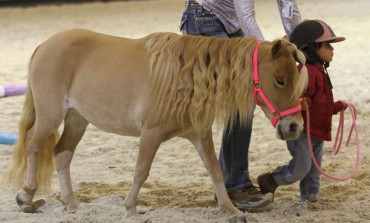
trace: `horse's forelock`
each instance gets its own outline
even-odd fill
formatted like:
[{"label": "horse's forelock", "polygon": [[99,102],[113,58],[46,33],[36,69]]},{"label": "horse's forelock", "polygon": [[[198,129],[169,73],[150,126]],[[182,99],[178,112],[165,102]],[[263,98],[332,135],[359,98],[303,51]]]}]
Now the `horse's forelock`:
[{"label": "horse's forelock", "polygon": [[295,45],[287,41],[289,51],[292,56],[297,62],[302,64],[303,65],[299,73],[299,75],[297,83],[292,95],[292,97],[294,97],[301,96],[305,89],[306,89],[308,82],[308,76],[306,66],[305,68],[306,59],[304,55],[301,51],[297,49]]},{"label": "horse's forelock", "polygon": [[295,70],[296,68],[297,70],[295,61],[296,62],[303,64],[303,66],[299,73],[298,79],[295,87],[292,94],[292,97],[300,97],[306,88],[308,83],[308,79],[306,67],[305,68],[306,59],[304,55],[301,51],[297,49],[295,45],[289,42],[287,39],[284,38],[280,40],[282,44],[281,49],[281,55],[282,54],[290,58],[290,61],[292,61],[292,66],[295,66]]}]

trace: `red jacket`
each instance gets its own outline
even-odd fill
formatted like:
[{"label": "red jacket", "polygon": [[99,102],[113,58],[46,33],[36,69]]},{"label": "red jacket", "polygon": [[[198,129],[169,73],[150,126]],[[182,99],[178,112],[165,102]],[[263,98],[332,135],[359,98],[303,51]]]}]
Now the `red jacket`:
[{"label": "red jacket", "polygon": [[[303,95],[306,99],[309,106],[310,120],[310,130],[311,136],[324,141],[330,141],[332,137],[331,138],[332,122],[332,116],[345,109],[344,103],[340,101],[334,102],[333,93],[329,85],[328,80],[328,74],[324,71],[324,67],[320,62],[315,64],[306,64],[308,72],[308,80],[309,78],[308,86],[306,90]],[[307,132],[306,119],[306,112],[302,110],[302,115],[304,119],[304,132]],[[302,65],[297,68],[301,69]]]}]

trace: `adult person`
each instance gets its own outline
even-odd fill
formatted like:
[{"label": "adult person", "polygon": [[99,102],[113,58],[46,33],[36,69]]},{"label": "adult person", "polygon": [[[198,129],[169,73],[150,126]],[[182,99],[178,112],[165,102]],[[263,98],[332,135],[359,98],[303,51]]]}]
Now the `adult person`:
[{"label": "adult person", "polygon": [[[228,38],[248,36],[255,37],[259,40],[265,40],[257,24],[255,17],[254,4],[254,0],[186,0],[185,9],[182,15],[180,29],[183,34],[209,36],[223,38]],[[273,202],[273,193],[261,194],[258,188],[256,188],[250,178],[248,170],[248,154],[253,122],[251,118],[247,124],[240,125],[238,119],[231,129],[228,127],[224,130],[219,157],[219,161],[223,172],[225,185],[229,196],[234,205],[241,210],[264,207]],[[277,0],[278,8],[286,34],[289,35],[291,31],[302,19],[297,5],[295,0]]]}]

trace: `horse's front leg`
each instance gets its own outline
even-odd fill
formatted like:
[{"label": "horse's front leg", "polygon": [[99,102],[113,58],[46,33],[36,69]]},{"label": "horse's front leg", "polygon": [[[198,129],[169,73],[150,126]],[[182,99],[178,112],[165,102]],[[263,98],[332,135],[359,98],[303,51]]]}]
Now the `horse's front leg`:
[{"label": "horse's front leg", "polygon": [[138,193],[149,175],[149,172],[155,155],[164,137],[163,132],[160,131],[160,128],[155,128],[153,129],[145,130],[141,132],[140,142],[140,146],[137,160],[135,169],[133,182],[131,187],[125,199],[124,204],[127,212],[125,217],[129,218],[137,216],[137,209],[136,209]]},{"label": "horse's front leg", "polygon": [[219,205],[221,211],[228,216],[235,216],[244,218],[243,213],[236,208],[232,203],[228,196],[224,183],[222,171],[219,163],[215,153],[213,141],[212,136],[212,131],[211,129],[206,132],[205,136],[201,136],[195,135],[186,137],[192,142],[195,147],[207,170],[211,178],[214,187],[218,202],[218,207]]}]

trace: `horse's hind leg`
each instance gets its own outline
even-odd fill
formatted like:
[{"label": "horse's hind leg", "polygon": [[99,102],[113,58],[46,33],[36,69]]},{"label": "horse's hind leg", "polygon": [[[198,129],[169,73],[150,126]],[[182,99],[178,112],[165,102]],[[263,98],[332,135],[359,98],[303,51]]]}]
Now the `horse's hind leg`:
[{"label": "horse's hind leg", "polygon": [[70,171],[70,165],[75,149],[85,132],[88,122],[74,110],[70,109],[67,114],[64,121],[64,129],[61,137],[58,143],[55,148],[55,154],[56,166],[58,174],[61,191],[61,199],[67,210],[73,210],[78,207],[78,203],[74,196],[71,182]]},{"label": "horse's hind leg", "polygon": [[140,146],[137,160],[134,174],[134,178],[133,183],[128,193],[124,202],[125,207],[127,212],[126,214],[126,218],[134,217],[137,216],[137,211],[136,209],[138,193],[139,193],[140,189],[149,175],[150,168],[155,155],[160,145],[163,140],[163,133],[157,128],[155,129],[146,130],[141,132],[140,142]]},{"label": "horse's hind leg", "polygon": [[26,141],[26,146],[27,166],[26,179],[21,190],[17,194],[16,199],[17,203],[23,212],[29,213],[33,213],[37,211],[39,205],[35,204],[33,201],[34,196],[38,188],[37,177],[37,152],[42,142],[46,141],[47,134],[35,134],[35,126],[27,132]]},{"label": "horse's hind leg", "polygon": [[[33,202],[33,198],[40,184],[47,187],[49,184],[49,179],[54,169],[52,156],[53,152],[53,146],[55,145],[57,138],[56,132],[59,125],[61,124],[62,118],[49,119],[45,116],[41,118],[37,118],[33,126],[26,134],[25,144],[26,152],[26,159],[27,163],[26,178],[22,190],[18,191],[16,198],[17,203],[24,212],[29,213],[36,212],[39,206],[43,205],[43,200]],[[43,175],[43,177],[39,178],[42,182],[38,182],[38,175]]]},{"label": "horse's hind leg", "polygon": [[215,153],[212,137],[212,131],[210,130],[202,137],[195,135],[189,135],[185,137],[194,145],[208,172],[211,178],[214,187],[218,202],[220,208],[223,213],[229,216],[235,215],[245,217],[242,216],[242,212],[237,209],[231,202],[227,194],[226,189],[224,183],[222,171]]}]

